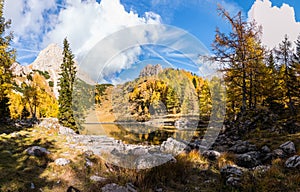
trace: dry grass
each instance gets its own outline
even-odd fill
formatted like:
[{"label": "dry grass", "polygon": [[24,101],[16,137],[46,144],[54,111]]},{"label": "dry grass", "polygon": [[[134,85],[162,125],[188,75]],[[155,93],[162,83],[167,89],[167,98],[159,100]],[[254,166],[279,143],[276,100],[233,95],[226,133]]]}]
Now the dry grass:
[{"label": "dry grass", "polygon": [[220,169],[226,166],[227,165],[232,165],[236,164],[234,163],[236,159],[235,154],[227,152],[221,153],[221,156],[218,158],[217,163],[217,167]]},{"label": "dry grass", "polygon": [[273,191],[280,192],[284,191],[289,192],[289,191],[293,192],[297,192],[300,191],[300,177],[299,170],[293,169],[286,169],[284,166],[284,161],[280,159],[276,159],[272,161],[272,165],[268,171],[264,172],[250,172],[243,177],[242,186],[243,191],[258,191],[267,192],[271,190]]}]

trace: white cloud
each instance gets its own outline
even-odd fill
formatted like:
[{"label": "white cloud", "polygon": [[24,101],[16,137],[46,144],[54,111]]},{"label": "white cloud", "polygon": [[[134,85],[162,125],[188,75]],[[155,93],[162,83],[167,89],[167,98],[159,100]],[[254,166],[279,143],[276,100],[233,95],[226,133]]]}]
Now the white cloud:
[{"label": "white cloud", "polygon": [[[85,1],[77,0],[66,0],[64,7],[57,16],[57,20],[53,20],[51,25],[55,26],[52,30],[45,34],[42,42],[44,47],[51,43],[62,44],[64,38],[67,37],[70,42],[72,50],[81,64],[81,59],[85,57],[94,46],[110,35],[122,29],[129,27],[146,24],[160,24],[161,20],[160,16],[152,12],[146,12],[144,16],[140,16],[133,11],[127,12],[119,0],[103,0],[99,3],[94,0]],[[82,69],[94,79],[102,72],[102,77],[121,70],[128,67],[133,63],[138,60],[138,56],[141,52],[139,45],[129,50],[118,50],[124,48],[123,46],[128,44],[128,42],[138,44],[135,39],[145,39],[145,35],[144,31],[134,31],[134,34],[122,35],[117,40],[111,39],[104,42],[105,49],[93,56],[88,65],[82,64],[82,68],[86,67],[86,69]],[[109,66],[104,66],[108,59],[112,59],[109,63]],[[134,39],[128,40],[129,37],[135,37]],[[109,57],[114,55],[113,59]],[[118,53],[118,55],[113,54]]]},{"label": "white cloud", "polygon": [[49,26],[45,25],[47,23],[46,19],[43,14],[44,14],[50,10],[56,9],[55,0],[22,0],[14,1],[8,0],[10,1],[5,1],[4,12],[4,18],[12,20],[12,24],[11,29],[14,33],[15,38],[14,42],[16,46],[22,46],[23,42],[25,44],[35,50],[39,49],[39,38]]},{"label": "white cloud", "polygon": [[252,7],[248,13],[249,20],[254,20],[263,27],[262,41],[267,47],[272,49],[280,43],[284,39],[284,35],[287,34],[292,41],[296,40],[296,39],[300,32],[300,22],[296,22],[294,8],[284,3],[281,7],[272,6],[272,2],[269,0],[256,0]]},{"label": "white cloud", "polygon": [[145,13],[145,17],[140,17],[132,11],[127,12],[119,0],[102,0],[99,4],[95,1],[89,1],[81,2],[81,0],[67,0],[66,10],[65,8],[59,13],[55,28],[46,35],[43,41],[44,46],[50,43],[61,43],[65,37],[68,37],[74,53],[79,54],[84,53],[93,47],[98,42],[105,37],[119,30],[124,28],[141,24],[160,23],[160,16],[154,13]]},{"label": "white cloud", "polygon": [[[133,11],[127,12],[119,0],[103,0],[99,3],[94,0],[64,0],[58,4],[55,0],[9,0],[5,2],[4,15],[6,19],[12,19],[12,30],[15,36],[13,46],[17,48],[18,52],[18,60],[24,60],[26,63],[28,58],[32,57],[34,52],[39,51],[43,49],[52,43],[62,44],[64,38],[68,36],[73,52],[77,55],[83,55],[90,49],[100,40],[109,35],[121,29],[131,26],[143,24],[156,24],[161,22],[160,16],[151,12],[146,12],[144,16],[140,16]],[[26,50],[18,49],[26,47]]]}]

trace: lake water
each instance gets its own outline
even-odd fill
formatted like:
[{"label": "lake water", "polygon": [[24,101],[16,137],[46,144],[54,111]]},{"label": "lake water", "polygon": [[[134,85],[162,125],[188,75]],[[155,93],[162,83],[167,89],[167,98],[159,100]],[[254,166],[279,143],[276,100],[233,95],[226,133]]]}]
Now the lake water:
[{"label": "lake water", "polygon": [[119,123],[119,124],[112,123],[110,124],[92,123],[90,124],[83,124],[84,128],[81,133],[88,135],[104,135],[115,138],[117,140],[121,140],[125,143],[130,144],[157,145],[161,144],[165,140],[170,137],[180,140],[190,141],[196,138],[199,138],[204,135],[205,129],[203,125],[203,128],[198,128],[178,129],[174,126],[164,126],[158,127],[135,123],[136,124],[127,124],[129,123],[123,124]]}]

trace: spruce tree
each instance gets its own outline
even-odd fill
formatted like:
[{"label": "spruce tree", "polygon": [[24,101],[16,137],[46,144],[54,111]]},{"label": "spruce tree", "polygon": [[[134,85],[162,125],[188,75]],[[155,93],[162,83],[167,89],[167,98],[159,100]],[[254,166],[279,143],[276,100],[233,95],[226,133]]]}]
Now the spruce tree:
[{"label": "spruce tree", "polygon": [[295,77],[294,77],[291,65],[292,65],[292,58],[293,54],[292,49],[292,44],[287,35],[285,35],[284,40],[279,44],[279,48],[276,51],[277,57],[280,67],[281,75],[281,79],[283,83],[284,91],[284,97],[286,98],[288,107],[289,107],[290,113],[293,117],[296,114],[293,97],[293,92],[295,88],[294,83]]},{"label": "spruce tree", "polygon": [[76,126],[72,105],[73,98],[72,97],[73,91],[73,87],[76,75],[76,68],[74,60],[74,56],[71,51],[67,38],[65,38],[63,44],[64,44],[63,57],[63,62],[60,67],[61,70],[59,82],[60,87],[59,94],[59,100],[58,98],[59,106],[59,114],[58,116],[60,124],[67,127],[71,128],[77,132],[78,128]]},{"label": "spruce tree", "polygon": [[281,85],[281,82],[279,72],[279,68],[276,63],[274,58],[273,51],[270,51],[268,55],[266,57],[267,73],[265,79],[266,80],[265,85],[263,92],[264,97],[265,95],[265,100],[263,101],[263,105],[267,105],[273,112],[277,112],[281,110],[284,105],[282,104],[283,102],[283,85]]},{"label": "spruce tree", "polygon": [[2,121],[10,117],[9,108],[9,100],[8,95],[11,90],[12,86],[13,78],[11,67],[13,63],[15,60],[15,51],[9,47],[12,40],[13,36],[12,33],[7,34],[6,30],[10,28],[11,21],[6,21],[4,17],[3,16],[4,0],[0,0],[0,112],[1,116],[0,117],[0,121]]},{"label": "spruce tree", "polygon": [[295,105],[298,107],[300,107],[300,34],[295,42],[296,46],[296,50],[294,54],[293,55],[293,59],[291,67],[292,75],[294,82],[294,88],[292,91],[292,96],[293,96],[295,101]]}]

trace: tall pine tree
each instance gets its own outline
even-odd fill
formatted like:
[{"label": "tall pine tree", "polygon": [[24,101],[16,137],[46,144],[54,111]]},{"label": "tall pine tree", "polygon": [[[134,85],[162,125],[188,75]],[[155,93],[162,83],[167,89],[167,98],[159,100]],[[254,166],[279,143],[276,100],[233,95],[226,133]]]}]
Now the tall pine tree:
[{"label": "tall pine tree", "polygon": [[0,117],[0,121],[4,120],[10,116],[9,109],[9,102],[8,95],[11,90],[12,86],[13,78],[11,67],[12,65],[15,60],[15,51],[9,47],[12,40],[13,37],[12,33],[7,34],[6,30],[10,28],[11,21],[6,21],[4,17],[3,16],[4,0],[0,0],[0,112],[1,116]]},{"label": "tall pine tree", "polygon": [[74,115],[72,107],[73,98],[72,97],[73,91],[73,87],[76,75],[76,68],[74,60],[74,56],[71,51],[67,38],[65,38],[63,44],[64,44],[63,57],[63,63],[62,63],[60,68],[61,70],[59,82],[60,87],[59,94],[59,100],[58,98],[59,106],[59,116],[58,114],[59,121],[62,125],[73,129],[76,131],[78,131],[74,117]]}]

